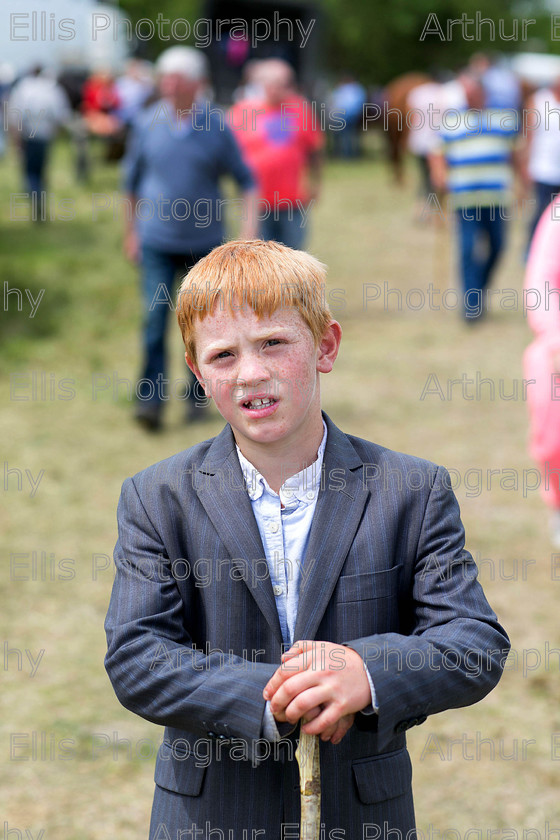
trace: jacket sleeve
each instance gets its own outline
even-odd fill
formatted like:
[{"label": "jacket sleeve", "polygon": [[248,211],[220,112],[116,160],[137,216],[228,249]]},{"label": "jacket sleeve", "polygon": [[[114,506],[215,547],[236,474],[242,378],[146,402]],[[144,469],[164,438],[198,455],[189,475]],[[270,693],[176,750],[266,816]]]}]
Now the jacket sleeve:
[{"label": "jacket sleeve", "polygon": [[232,176],[241,190],[246,191],[255,187],[256,183],[254,175],[245,158],[233,132],[228,126],[224,126],[220,135],[220,139],[222,144],[222,154],[221,165],[224,173]]},{"label": "jacket sleeve", "polygon": [[379,710],[378,715],[357,715],[357,724],[360,728],[377,730],[381,750],[396,734],[425,721],[427,716],[447,709],[470,705],[483,698],[498,683],[510,646],[509,640],[488,603],[477,579],[477,567],[471,555],[464,550],[464,533],[457,501],[452,491],[449,474],[441,466],[437,472],[427,501],[412,572],[410,608],[412,613],[409,634],[387,633],[351,641],[346,643],[362,656],[373,681]]},{"label": "jacket sleeve", "polygon": [[126,708],[155,723],[187,730],[198,736],[243,739],[250,743],[261,737],[265,702],[261,692],[278,665],[248,661],[227,652],[203,652],[196,649],[185,628],[184,614],[187,609],[172,573],[170,560],[166,557],[164,543],[143,504],[133,478],[124,482],[118,509],[119,535],[115,550],[116,575],[105,625],[108,644],[105,665],[118,699]]},{"label": "jacket sleeve", "polygon": [[143,147],[143,127],[138,119],[132,126],[131,130],[127,139],[125,154],[122,164],[122,187],[125,192],[134,195],[137,193],[140,181],[143,175],[145,166]]}]

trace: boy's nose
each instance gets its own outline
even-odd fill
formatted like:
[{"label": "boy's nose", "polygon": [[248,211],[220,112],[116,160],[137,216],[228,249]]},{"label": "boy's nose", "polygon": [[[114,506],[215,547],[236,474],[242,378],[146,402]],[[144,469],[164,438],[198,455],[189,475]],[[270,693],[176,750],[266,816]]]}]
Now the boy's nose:
[{"label": "boy's nose", "polygon": [[270,373],[265,363],[257,356],[249,356],[242,359],[238,369],[238,381],[250,387],[254,387],[262,382],[268,382],[270,379]]}]

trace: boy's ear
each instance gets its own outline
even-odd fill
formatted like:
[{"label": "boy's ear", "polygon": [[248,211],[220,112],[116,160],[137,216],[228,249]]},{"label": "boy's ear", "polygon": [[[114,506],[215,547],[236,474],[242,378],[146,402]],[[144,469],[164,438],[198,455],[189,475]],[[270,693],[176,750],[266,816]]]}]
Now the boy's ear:
[{"label": "boy's ear", "polygon": [[205,382],[198,367],[194,361],[185,353],[185,360],[187,365],[192,372],[196,377],[200,384],[204,390],[206,397],[210,396],[207,391]]},{"label": "boy's ear", "polygon": [[338,354],[339,349],[342,336],[342,329],[340,325],[337,321],[333,320],[327,327],[319,344],[317,362],[317,370],[323,373],[327,373],[331,371]]}]

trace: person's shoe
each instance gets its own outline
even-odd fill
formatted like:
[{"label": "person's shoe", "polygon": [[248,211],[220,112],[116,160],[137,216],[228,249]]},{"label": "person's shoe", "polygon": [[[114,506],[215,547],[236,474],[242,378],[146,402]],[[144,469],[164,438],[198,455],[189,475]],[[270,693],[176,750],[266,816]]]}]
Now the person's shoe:
[{"label": "person's shoe", "polygon": [[161,410],[159,406],[153,403],[139,403],[136,408],[134,416],[136,420],[146,431],[153,432],[159,431],[162,427]]}]

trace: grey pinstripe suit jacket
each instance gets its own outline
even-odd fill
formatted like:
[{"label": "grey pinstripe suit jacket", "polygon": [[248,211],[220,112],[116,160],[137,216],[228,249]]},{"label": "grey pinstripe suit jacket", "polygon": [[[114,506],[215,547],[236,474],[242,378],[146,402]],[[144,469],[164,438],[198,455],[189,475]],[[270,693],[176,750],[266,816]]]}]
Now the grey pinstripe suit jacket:
[{"label": "grey pinstripe suit jacket", "polygon": [[[276,840],[298,836],[299,808],[298,771],[293,755],[296,732],[274,748],[262,739],[263,687],[279,665],[282,641],[278,618],[259,533],[243,482],[230,426],[217,436],[125,480],[118,509],[119,537],[115,550],[116,576],[106,622],[108,645],[106,667],[119,700],[131,711],[166,727],[156,764],[151,839],[208,838]],[[463,547],[464,531],[445,469],[342,433],[325,415],[328,430],[323,480],[304,563],[295,638],[347,643],[364,657],[376,690],[379,715],[357,715],[355,724],[339,745],[321,744],[322,778],[322,820],[327,840],[379,838],[392,828],[408,833],[414,828],[410,761],[405,744],[405,729],[423,722],[427,715],[476,702],[492,689],[499,679],[510,643],[477,582],[475,563]]]}]

